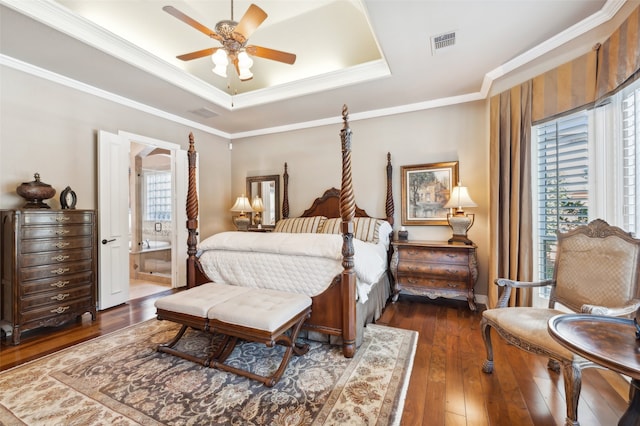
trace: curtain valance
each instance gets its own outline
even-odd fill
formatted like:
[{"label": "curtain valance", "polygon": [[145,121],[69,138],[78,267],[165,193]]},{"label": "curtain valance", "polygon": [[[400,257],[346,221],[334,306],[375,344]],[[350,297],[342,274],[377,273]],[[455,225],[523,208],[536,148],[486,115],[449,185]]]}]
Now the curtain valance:
[{"label": "curtain valance", "polygon": [[627,18],[611,35],[602,45],[598,45],[591,51],[571,61],[538,76],[533,79],[532,109],[532,121],[535,123],[591,104],[614,91],[640,69],[640,7],[637,7]]},{"label": "curtain valance", "polygon": [[532,121],[536,122],[577,108],[595,102],[596,84],[597,52],[592,51],[584,55],[534,78],[533,82],[532,107]]},{"label": "curtain valance", "polygon": [[640,21],[640,7],[635,9],[616,31],[601,45],[598,51],[598,60],[597,87],[596,98],[599,99],[614,91],[620,86],[636,72],[640,69],[640,35],[639,31]]}]

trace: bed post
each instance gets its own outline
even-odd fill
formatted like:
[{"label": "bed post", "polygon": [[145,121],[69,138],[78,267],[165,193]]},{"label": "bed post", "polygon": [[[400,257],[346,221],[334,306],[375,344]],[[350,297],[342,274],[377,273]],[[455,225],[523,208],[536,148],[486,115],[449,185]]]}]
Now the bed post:
[{"label": "bed post", "polygon": [[288,179],[289,179],[287,163],[285,161],[284,166],[283,181],[284,187],[282,207],[282,217],[286,219],[289,217],[289,211],[288,188]]},{"label": "bed post", "polygon": [[392,174],[391,155],[389,151],[387,154],[386,179],[387,179],[386,202],[385,207],[386,219],[392,227],[394,222],[394,208],[392,188]]},{"label": "bed post", "polygon": [[344,125],[340,133],[342,148],[342,182],[340,196],[340,213],[342,221],[343,244],[342,249],[343,260],[342,265],[344,269],[341,275],[342,322],[343,353],[345,357],[350,358],[355,355],[356,331],[356,280],[354,268],[354,248],[353,244],[355,205],[352,183],[351,162],[351,130],[348,123],[348,106],[343,105],[342,113]]},{"label": "bed post", "polygon": [[196,162],[197,154],[195,150],[193,133],[189,134],[188,165],[189,174],[188,181],[188,188],[186,206],[186,210],[187,218],[186,225],[188,232],[187,246],[188,246],[187,252],[188,256],[187,261],[187,288],[195,287],[196,279],[196,264],[198,216],[198,201],[196,179]]}]

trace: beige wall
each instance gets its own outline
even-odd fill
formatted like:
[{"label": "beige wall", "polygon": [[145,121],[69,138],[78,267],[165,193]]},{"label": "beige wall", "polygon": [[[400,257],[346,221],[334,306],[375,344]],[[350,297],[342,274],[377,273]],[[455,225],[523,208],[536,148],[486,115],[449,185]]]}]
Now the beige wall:
[{"label": "beige wall", "polygon": [[[350,122],[352,133],[352,173],[356,203],[372,216],[385,217],[386,155],[390,151],[393,168],[393,187],[395,211],[395,231],[401,226],[401,166],[449,161],[458,161],[460,178],[479,207],[467,211],[476,215],[475,223],[468,235],[477,244],[480,274],[476,292],[486,295],[488,255],[488,189],[489,175],[488,164],[489,152],[486,101],[480,101],[458,105],[384,117]],[[245,178],[251,176],[283,173],[283,163],[288,162],[289,182],[290,216],[297,216],[309,207],[314,198],[330,187],[340,188],[341,182],[341,148],[340,133],[342,122],[333,125],[237,140],[233,142],[231,174],[232,195],[227,202],[230,207],[235,197],[245,191]],[[452,235],[448,226],[408,226],[409,239],[446,241]],[[336,116],[340,115],[341,105],[336,106]]]},{"label": "beige wall", "polygon": [[77,208],[95,209],[97,205],[97,178],[96,157],[97,131],[102,130],[114,133],[124,131],[181,145],[185,150],[188,146],[188,133],[193,131],[202,162],[208,166],[201,169],[200,189],[202,193],[201,214],[208,221],[201,221],[202,231],[211,234],[222,229],[220,223],[227,214],[222,208],[229,196],[230,156],[228,141],[216,136],[158,117],[7,67],[0,67],[0,209],[15,208],[24,204],[24,200],[15,194],[16,187],[21,183],[32,181],[34,172],[40,173],[42,181],[51,185],[57,190],[56,196],[47,202],[52,208],[59,208],[58,194],[68,185],[76,192],[78,199]]}]

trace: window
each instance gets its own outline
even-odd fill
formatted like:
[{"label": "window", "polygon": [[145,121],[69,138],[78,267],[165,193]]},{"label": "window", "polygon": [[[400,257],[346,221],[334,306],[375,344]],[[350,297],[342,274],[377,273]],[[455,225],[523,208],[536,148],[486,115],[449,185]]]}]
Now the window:
[{"label": "window", "polygon": [[639,215],[638,206],[640,202],[640,194],[637,192],[640,187],[638,168],[638,162],[640,158],[638,151],[640,148],[640,85],[635,84],[628,90],[622,92],[621,97],[621,118],[622,154],[623,194],[623,229],[638,234]]},{"label": "window", "polygon": [[[564,232],[596,218],[601,218],[612,224],[637,235],[640,231],[640,79],[612,96],[595,109],[584,110],[534,126],[533,131],[533,148],[534,194],[536,230],[536,277],[541,280],[552,278],[555,256],[557,230]],[[540,292],[542,297],[548,294],[548,289]]]},{"label": "window", "polygon": [[570,115],[536,126],[535,131],[537,146],[537,203],[538,269],[540,279],[551,278],[555,251],[556,230],[566,231],[577,224],[588,223],[588,179],[589,173],[588,140],[589,117],[586,111]]},{"label": "window", "polygon": [[167,221],[171,220],[171,206],[172,202],[171,181],[171,172],[158,172],[144,171],[145,209],[145,219],[151,221]]}]

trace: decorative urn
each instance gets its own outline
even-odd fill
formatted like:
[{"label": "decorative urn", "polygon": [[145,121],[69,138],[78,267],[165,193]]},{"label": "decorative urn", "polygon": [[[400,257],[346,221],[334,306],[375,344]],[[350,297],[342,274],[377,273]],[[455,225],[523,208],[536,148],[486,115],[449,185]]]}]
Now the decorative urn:
[{"label": "decorative urn", "polygon": [[34,181],[30,182],[25,182],[18,186],[16,190],[17,194],[24,198],[28,202],[21,208],[28,209],[49,209],[50,207],[42,201],[51,198],[55,195],[56,191],[51,185],[41,182],[39,173],[34,173]]}]

